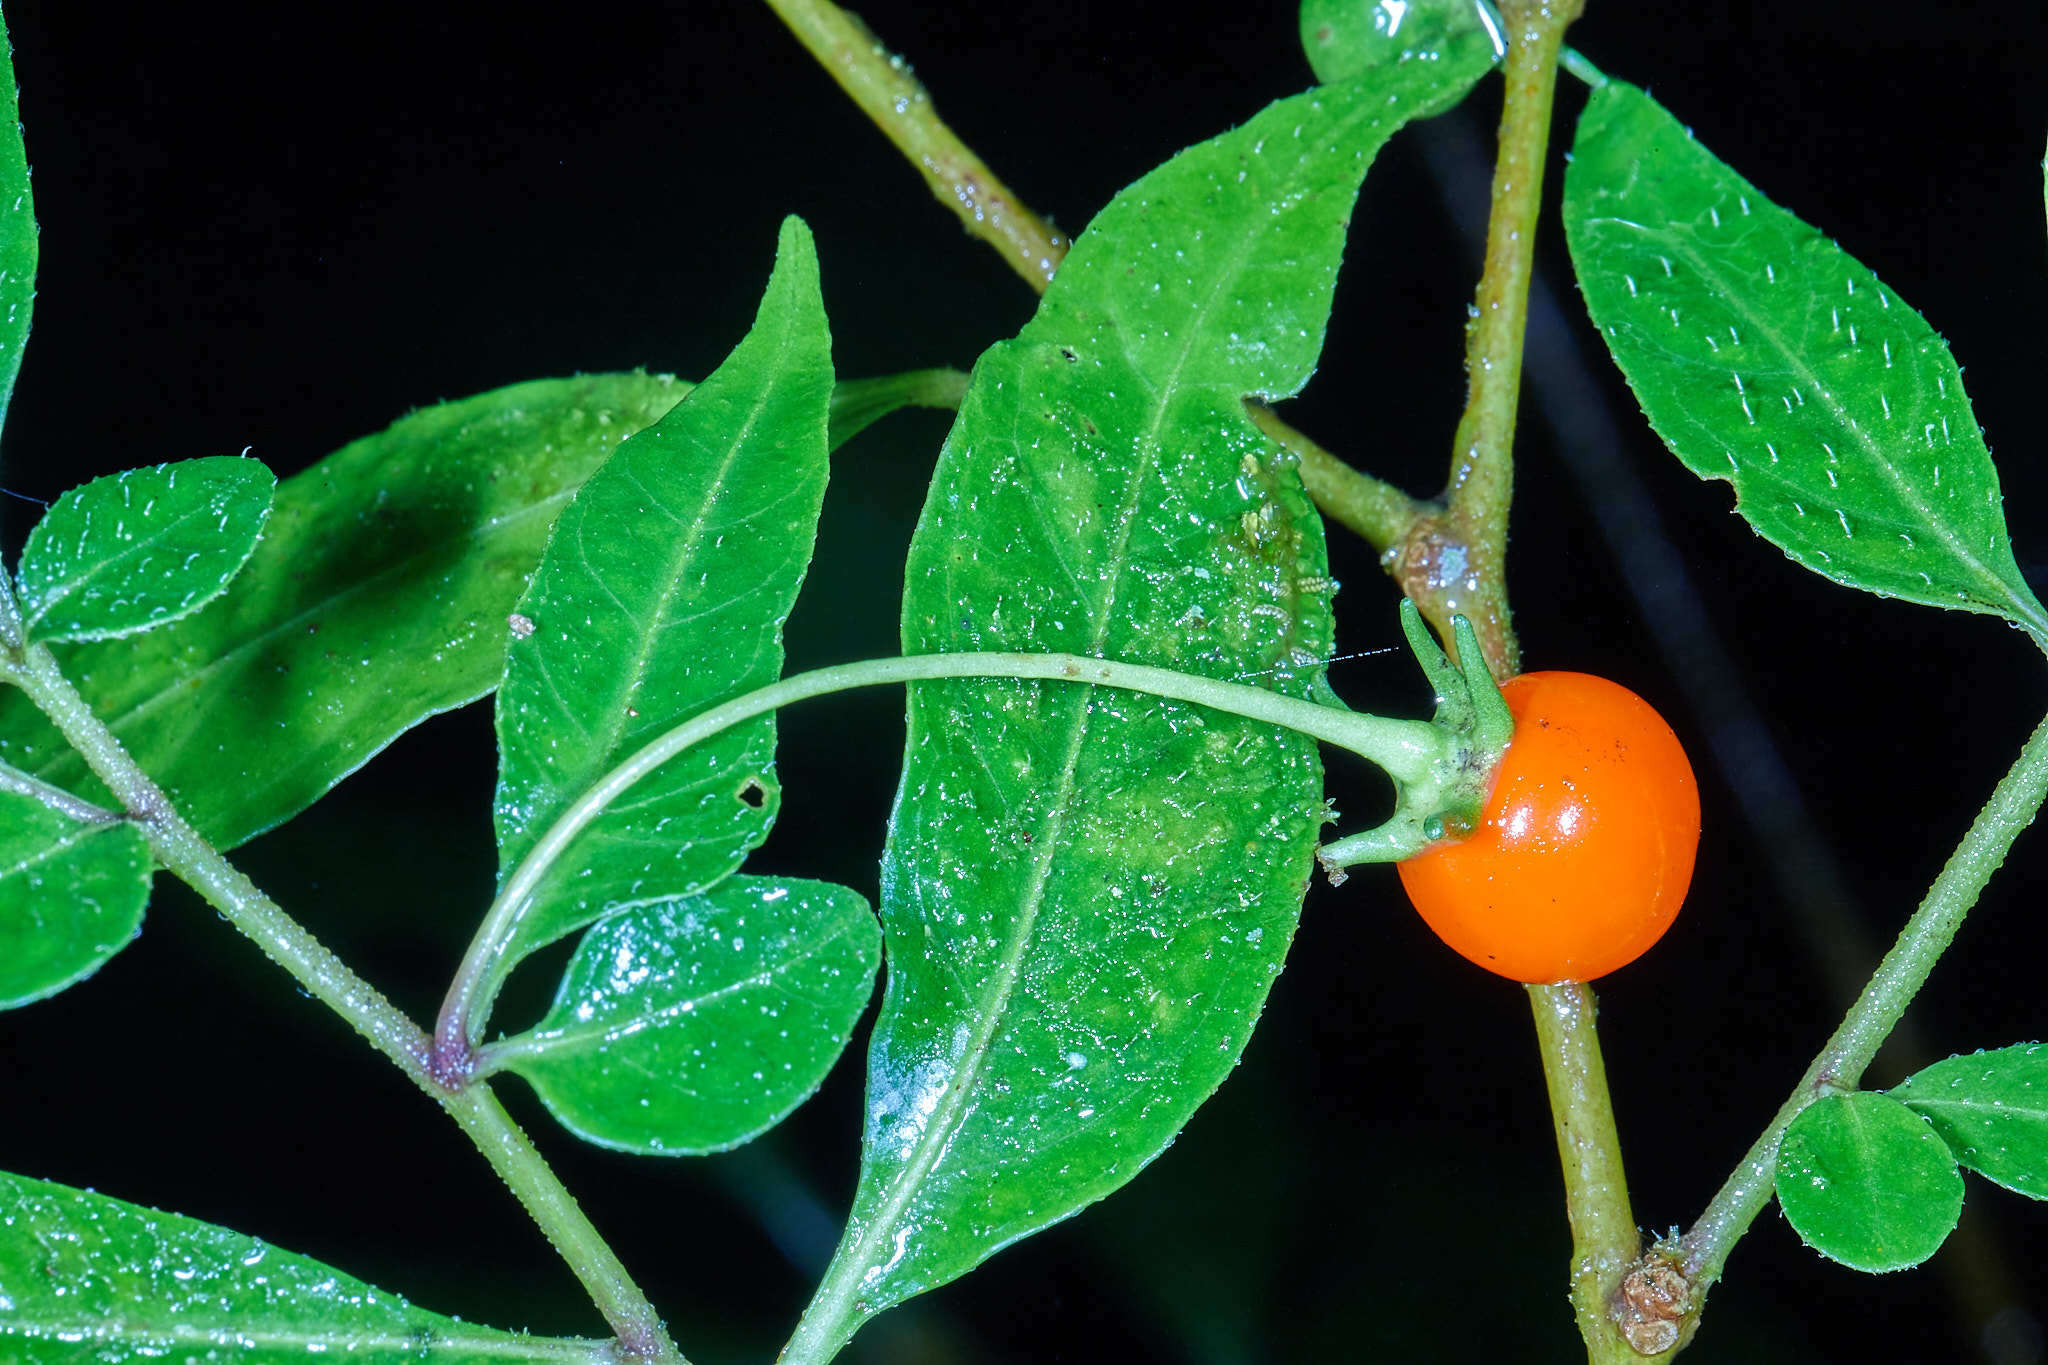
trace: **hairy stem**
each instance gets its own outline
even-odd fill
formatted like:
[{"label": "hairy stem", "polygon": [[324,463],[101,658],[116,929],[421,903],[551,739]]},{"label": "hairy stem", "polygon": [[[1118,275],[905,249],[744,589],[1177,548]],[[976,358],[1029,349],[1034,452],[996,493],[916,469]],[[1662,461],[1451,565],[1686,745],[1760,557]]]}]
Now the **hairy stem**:
[{"label": "hairy stem", "polygon": [[1247,400],[1245,406],[1252,421],[1274,442],[1297,457],[1304,487],[1323,514],[1362,537],[1380,554],[1400,546],[1416,523],[1441,509],[1415,499],[1394,486],[1355,469],[1288,424],[1263,403]]},{"label": "hairy stem", "polygon": [[1632,1211],[1596,1025],[1597,1004],[1592,989],[1584,983],[1566,982],[1528,987],[1564,1179],[1574,1250],[1570,1295],[1578,1326],[1593,1365],[1639,1359],[1617,1331],[1608,1311],[1610,1299],[1639,1250],[1639,1236]]},{"label": "hairy stem", "polygon": [[[1695,1305],[1718,1278],[1733,1247],[1773,1195],[1778,1146],[1790,1121],[1825,1090],[1853,1089],[1950,943],[2020,832],[2031,824],[2048,794],[2048,719],[2043,719],[1999,784],[1844,1020],[1804,1073],[1800,1082],[1698,1220],[1679,1241],[1683,1270],[1691,1283]],[[1687,1324],[1688,1338],[1698,1318]]]},{"label": "hairy stem", "polygon": [[505,1181],[571,1268],[615,1332],[621,1359],[685,1365],[655,1311],[523,1133],[483,1086],[449,1087],[430,1069],[430,1039],[412,1020],[359,976],[250,881],[181,816],[164,792],[143,772],[59,669],[47,647],[36,645],[23,650],[0,650],[0,676],[22,688],[81,755],[148,839],[155,859],[202,896],[315,998],[328,1005],[454,1117]]},{"label": "hairy stem", "polygon": [[[908,160],[923,174],[935,197],[957,213],[972,234],[989,243],[1036,292],[1044,293],[1068,249],[1069,243],[1022,203],[938,115],[923,87],[860,20],[828,0],[766,0],[794,34]],[[1304,486],[1326,514],[1383,551],[1399,543],[1413,518],[1428,509],[1394,487],[1353,468],[1295,430],[1263,405],[1251,404],[1253,420],[1278,444],[1301,455]]]},{"label": "hairy stem", "polygon": [[[1448,643],[1454,614],[1471,617],[1487,664],[1499,678],[1520,672],[1519,650],[1509,614],[1505,575],[1507,527],[1513,484],[1513,449],[1534,248],[1559,57],[1564,31],[1581,12],[1580,0],[1508,0],[1500,6],[1508,43],[1504,98],[1484,265],[1467,343],[1468,403],[1456,433],[1444,512],[1415,519],[1404,543],[1394,549],[1392,573]],[[1637,1358],[1610,1315],[1609,1306],[1640,1247],[1597,1034],[1595,996],[1583,982],[1529,987],[1559,1150],[1573,1241],[1571,1297],[1582,1338],[1594,1365]]]},{"label": "hairy stem", "polygon": [[792,676],[697,714],[626,757],[564,812],[508,877],[469,948],[446,997],[436,1031],[436,1048],[443,1057],[468,1057],[480,1039],[518,927],[533,907],[532,896],[551,866],[585,828],[638,781],[689,748],[737,724],[795,702],[851,688],[951,678],[1000,678],[1072,682],[1128,690],[1190,703],[1282,726],[1356,752],[1384,769],[1399,784],[1428,784],[1445,755],[1444,735],[1430,722],[1391,719],[1321,705],[1257,688],[1159,668],[1068,654],[966,652],[886,658],[823,668]]},{"label": "hairy stem", "polygon": [[1041,293],[1066,253],[1068,241],[1020,201],[938,116],[927,92],[902,59],[889,53],[861,21],[829,0],[768,0],[769,5],[846,93],[924,177],[934,196],[953,210],[970,233],[995,247],[1007,264]]},{"label": "hairy stem", "polygon": [[1470,616],[1498,677],[1519,673],[1519,652],[1509,617],[1504,568],[1513,476],[1513,446],[1533,259],[1559,54],[1565,29],[1581,10],[1577,0],[1513,0],[1500,6],[1507,38],[1504,101],[1483,270],[1467,338],[1468,403],[1455,435],[1443,514],[1417,521],[1393,557],[1392,573],[1448,643],[1452,614]]}]

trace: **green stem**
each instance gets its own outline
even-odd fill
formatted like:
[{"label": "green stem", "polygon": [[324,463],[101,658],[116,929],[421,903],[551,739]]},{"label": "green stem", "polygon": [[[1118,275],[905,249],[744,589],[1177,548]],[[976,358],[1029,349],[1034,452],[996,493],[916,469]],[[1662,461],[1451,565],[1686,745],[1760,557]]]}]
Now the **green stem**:
[{"label": "green stem", "polygon": [[1445,743],[1440,730],[1429,722],[1390,719],[1321,705],[1257,688],[1159,668],[1067,654],[967,652],[886,658],[817,669],[766,686],[693,716],[624,759],[572,804],[541,837],[504,884],[471,943],[443,1004],[435,1044],[443,1059],[469,1059],[485,1027],[518,928],[533,908],[533,894],[555,861],[593,820],[642,778],[687,749],[735,725],[794,702],[853,688],[942,679],[993,678],[1072,682],[1134,691],[1194,704],[1292,729],[1357,753],[1383,768],[1400,786],[1431,784],[1443,762]]},{"label": "green stem", "polygon": [[0,677],[19,685],[81,755],[148,839],[157,861],[196,891],[316,998],[335,1011],[457,1120],[502,1177],[575,1273],[618,1337],[617,1350],[625,1360],[687,1365],[666,1334],[659,1317],[531,1143],[483,1085],[452,1089],[431,1070],[430,1039],[417,1025],[265,895],[181,816],[164,792],[143,772],[59,669],[47,646],[35,645],[23,650],[0,651]]},{"label": "green stem", "polygon": [[[1448,642],[1454,614],[1470,616],[1494,676],[1509,677],[1520,671],[1519,650],[1509,613],[1505,575],[1507,528],[1513,488],[1513,450],[1530,284],[1559,57],[1564,33],[1582,8],[1578,0],[1509,0],[1500,6],[1507,40],[1504,98],[1484,266],[1467,344],[1468,405],[1458,427],[1443,515],[1416,519],[1407,539],[1392,555],[1394,576]],[[1637,1359],[1610,1316],[1609,1303],[1640,1248],[1599,1045],[1593,993],[1581,982],[1531,987],[1530,995],[1563,1171],[1567,1208],[1574,1241],[1570,1295],[1589,1359],[1596,1363]]]},{"label": "green stem", "polygon": [[1519,652],[1509,616],[1504,568],[1513,476],[1513,449],[1530,283],[1559,54],[1565,29],[1579,13],[1578,0],[1512,0],[1500,6],[1508,44],[1504,98],[1484,265],[1467,344],[1468,403],[1456,433],[1443,516],[1418,520],[1393,556],[1391,572],[1447,642],[1453,613],[1472,618],[1497,677],[1519,673]]},{"label": "green stem", "polygon": [[1823,1092],[1854,1088],[1953,938],[2018,835],[2031,824],[2048,794],[2048,719],[2043,720],[1999,784],[1844,1020],[1807,1069],[1796,1088],[1679,1245],[1696,1304],[1718,1278],[1733,1247],[1773,1195],[1778,1144],[1792,1119]]},{"label": "green stem", "polygon": [[955,212],[969,232],[995,247],[1007,264],[1037,291],[1043,292],[1069,247],[1065,238],[1023,204],[938,116],[927,92],[900,57],[893,56],[857,18],[828,0],[766,0],[782,20],[854,102],[922,174],[935,197]]},{"label": "green stem", "polygon": [[1274,442],[1297,457],[1303,485],[1323,513],[1362,537],[1380,554],[1399,546],[1419,519],[1440,510],[1419,501],[1394,486],[1355,469],[1288,424],[1264,404],[1248,399],[1244,405],[1252,421]]},{"label": "green stem", "polygon": [[1591,988],[1582,982],[1530,985],[1529,989],[1563,1174],[1574,1244],[1570,1296],[1591,1365],[1639,1361],[1609,1317],[1609,1302],[1638,1251],[1639,1237],[1631,1206],[1596,1024],[1597,1004]]},{"label": "green stem", "polygon": [[[1016,197],[938,115],[924,87],[860,20],[827,0],[766,0],[807,49],[925,179],[939,201],[955,211],[971,234],[990,244],[1035,292],[1044,293],[1070,244]],[[1383,552],[1401,543],[1418,517],[1430,508],[1347,464],[1295,430],[1264,405],[1250,404],[1253,420],[1277,442],[1301,456],[1303,484],[1324,512]]]},{"label": "green stem", "polygon": [[840,380],[834,385],[830,409],[828,443],[835,451],[872,423],[904,406],[958,411],[964,398],[970,376],[952,368],[933,368],[858,380]]}]

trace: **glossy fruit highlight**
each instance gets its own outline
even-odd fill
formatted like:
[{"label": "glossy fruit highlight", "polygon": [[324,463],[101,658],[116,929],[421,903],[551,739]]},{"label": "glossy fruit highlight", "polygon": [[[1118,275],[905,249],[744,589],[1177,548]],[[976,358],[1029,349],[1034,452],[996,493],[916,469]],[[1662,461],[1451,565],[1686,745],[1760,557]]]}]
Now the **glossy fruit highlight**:
[{"label": "glossy fruit highlight", "polygon": [[1437,935],[1467,959],[1503,976],[1529,983],[1595,979],[1633,961],[1661,937],[1678,912],[1691,878],[1700,829],[1697,783],[1677,736],[1646,702],[1618,684],[1585,673],[1536,672],[1511,678],[1500,689],[1515,719],[1514,738],[1502,759],[1479,827],[1464,841],[1442,844],[1396,866],[1410,899]]}]

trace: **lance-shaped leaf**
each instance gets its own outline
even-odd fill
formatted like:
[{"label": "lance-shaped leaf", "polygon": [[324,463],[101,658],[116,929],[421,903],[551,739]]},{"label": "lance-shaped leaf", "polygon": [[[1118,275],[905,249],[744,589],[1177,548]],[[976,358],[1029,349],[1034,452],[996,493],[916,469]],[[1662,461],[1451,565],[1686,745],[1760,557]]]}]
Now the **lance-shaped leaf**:
[{"label": "lance-shaped leaf", "polygon": [[864,898],[848,888],[815,881],[734,876],[700,895],[635,908],[600,920],[579,944],[549,1014],[533,1030],[484,1049],[484,1067],[512,1069],[527,1078],[556,1117],[578,1135],[597,1144],[645,1154],[701,1154],[735,1147],[777,1123],[817,1089],[846,1044],[870,994],[880,956],[880,931]]},{"label": "lance-shaped leaf", "polygon": [[[1165,1146],[1238,1059],[1295,927],[1324,810],[1315,745],[1292,732],[1146,697],[1059,684],[971,681],[912,686],[906,760],[882,875],[888,989],[871,1047],[863,1169],[847,1233],[790,1351],[791,1360],[819,1360],[871,1314],[964,1272],[1004,1245],[1063,1218],[1127,1181]],[[1235,131],[1185,152],[1120,194],[1080,238],[1026,329],[983,355],[939,465],[908,564],[903,634],[906,652],[973,649],[1072,651],[1249,680],[1304,696],[1330,647],[1329,590],[1320,527],[1292,468],[1245,418],[1243,396],[1293,394],[1314,370],[1353,199],[1373,154],[1403,121],[1456,98],[1491,61],[1484,44],[1278,103]]]},{"label": "lance-shaped leaf", "polygon": [[[670,378],[630,374],[536,381],[419,411],[280,483],[262,542],[226,594],[199,613],[132,640],[56,647],[65,671],[138,762],[212,842],[230,848],[305,808],[410,726],[487,694],[502,675],[508,615],[537,563],[549,526],[572,492],[624,438],[661,417],[689,390]],[[0,688],[0,760],[94,800],[105,792],[45,718],[17,691]]]},{"label": "lance-shaped leaf", "polygon": [[1568,243],[1590,313],[1657,432],[1693,473],[1733,484],[1739,513],[1793,560],[1841,584],[1932,605],[1999,614],[2042,634],[2048,619],[2014,566],[1997,479],[1951,354],[1926,321],[1841,249],[1768,199],[1705,149],[1648,95],[1612,80],[1594,92],[1578,126],[1563,199]]},{"label": "lance-shaped leaf", "polygon": [[627,442],[564,510],[517,614],[525,624],[511,648],[496,707],[501,761],[495,812],[504,888],[487,931],[492,961],[470,1022],[479,1031],[496,985],[522,956],[615,910],[692,893],[721,881],[766,834],[778,804],[772,715],[735,727],[647,774],[523,884],[514,875],[545,834],[624,759],[695,712],[776,680],[783,664],[781,632],[810,559],[826,480],[832,369],[814,248],[807,228],[792,218],[783,224],[776,264],[754,326],[726,361],[660,422]]},{"label": "lance-shaped leaf", "polygon": [[0,426],[4,421],[29,334],[38,258],[38,244],[29,171],[18,110],[18,96],[12,61],[12,52],[4,21],[0,21]]},{"label": "lance-shaped leaf", "polygon": [[1887,1093],[1932,1123],[1961,1164],[2014,1191],[2038,1199],[2048,1198],[2048,1045],[2022,1044],[1992,1051],[1953,1057],[1923,1069]]},{"label": "lance-shaped leaf", "polygon": [[1300,35],[1310,65],[1321,82],[1336,82],[1405,63],[1437,61],[1446,49],[1462,47],[1481,37],[1499,53],[1504,50],[1494,15],[1476,0],[1303,0],[1299,17]]},{"label": "lance-shaped leaf", "polygon": [[607,1343],[531,1337],[470,1324],[426,1311],[308,1258],[199,1220],[159,1212],[94,1193],[13,1175],[0,1176],[0,1358],[46,1365],[93,1365],[128,1360],[219,1361],[242,1365],[301,1365],[309,1359],[345,1359],[353,1365],[515,1365],[527,1362],[596,1365],[613,1358]]},{"label": "lance-shaped leaf", "polygon": [[145,838],[130,823],[83,824],[28,796],[0,790],[0,1008],[10,1008],[49,996],[93,973],[138,934],[149,895],[153,863]]},{"label": "lance-shaped leaf", "polygon": [[1802,1110],[1786,1131],[1777,1162],[1776,1189],[1785,1216],[1806,1243],[1826,1257],[1866,1272],[1892,1271],[1918,1265],[1934,1253],[1958,1222],[1964,1189],[1955,1158],[1936,1131],[1911,1109],[1882,1093],[1860,1092],[1825,1096]]},{"label": "lance-shaped leaf", "polygon": [[[575,489],[628,437],[666,414],[691,387],[671,377],[633,373],[532,381],[419,411],[282,482],[260,544],[222,598],[192,616],[128,641],[55,646],[66,672],[130,751],[213,843],[230,848],[303,810],[403,732],[422,720],[489,695],[503,676],[508,616],[536,566],[554,519]],[[19,692],[0,688],[0,759],[93,800],[105,792],[40,713]],[[852,382],[834,396],[833,427],[849,435],[900,405],[958,404],[943,371]]]},{"label": "lance-shaped leaf", "polygon": [[211,457],[135,469],[97,479],[63,494],[30,531],[18,573],[22,613],[30,636],[42,640],[109,640],[146,631],[192,614],[219,596],[251,556],[270,512],[276,480],[260,462],[242,457]]}]

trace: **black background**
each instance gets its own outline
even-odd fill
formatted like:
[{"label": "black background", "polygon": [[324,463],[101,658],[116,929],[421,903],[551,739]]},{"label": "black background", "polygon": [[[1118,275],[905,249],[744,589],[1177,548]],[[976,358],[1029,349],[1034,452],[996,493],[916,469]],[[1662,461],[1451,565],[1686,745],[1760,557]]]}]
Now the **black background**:
[{"label": "black background", "polygon": [[[702,376],[750,322],[784,213],[814,226],[842,375],[970,362],[1030,316],[1033,296],[942,209],[762,7],[720,4],[565,7],[538,19],[506,7],[137,6],[20,0],[8,6],[43,239],[35,333],[7,427],[0,484],[37,499],[116,468],[247,448],[284,474],[417,406],[527,378],[638,366]],[[1524,419],[1510,572],[1528,664],[1605,672],[1654,701],[1688,742],[1701,772],[1707,827],[1690,908],[1658,949],[1601,985],[1605,1042],[1640,1220],[1654,1231],[1695,1217],[1841,1012],[1821,960],[1889,941],[2042,710],[2042,661],[1999,623],[1858,596],[1796,569],[1662,452],[1579,313],[1552,220],[1542,262],[1563,318],[1538,334]],[[1247,1061],[1177,1144],[1123,1194],[873,1324],[848,1357],[870,1361],[1580,1359],[1564,1296],[1569,1242],[1524,993],[1453,958],[1406,911],[1389,872],[1367,870],[1339,892],[1319,888]],[[0,1165],[256,1232],[447,1313],[557,1333],[601,1329],[574,1283],[464,1140],[410,1086],[183,890],[162,881],[145,936],[86,985],[0,1019]],[[1865,262],[1951,339],[2001,465],[2016,551],[2030,574],[2048,567],[2048,474],[2035,456],[2048,273],[2039,165],[2048,119],[2048,24],[2034,3],[1938,7],[1890,0],[1643,6],[1594,0],[1573,41],[1605,70],[1648,86],[1726,160]],[[867,5],[871,25],[918,68],[942,111],[1024,199],[1074,229],[1144,169],[1310,83],[1290,9],[1198,2],[1033,7]],[[767,1360],[797,1315],[851,1193],[861,1104],[855,1061],[770,1138],[722,1158],[666,1163],[581,1148],[512,1081],[502,1088],[701,1364]],[[1423,494],[1436,491],[1463,393],[1460,332],[1477,256],[1469,236],[1499,95],[1489,80],[1464,110],[1396,139],[1359,208],[1322,372],[1288,415],[1335,450]],[[428,1017],[491,886],[489,716],[479,707],[429,723],[238,861],[415,1017]],[[1767,1210],[1715,1293],[1695,1359],[1772,1361],[2039,1360],[2044,1209],[1971,1178],[1965,1249],[1876,1283],[1821,1261]],[[892,652],[902,557],[945,417],[895,416],[838,455],[814,579],[789,628],[790,668]],[[810,704],[783,717],[784,820],[757,865],[872,886],[900,745],[901,696],[874,693]],[[2042,1030],[2041,845],[2025,836],[1910,1016],[1930,1057],[2033,1038]],[[1392,643],[1394,594],[1360,544],[1337,532],[1341,649]],[[1337,663],[1332,678],[1354,706],[1413,713],[1424,701],[1411,664],[1394,653]],[[1336,764],[1332,792],[1356,812],[1378,800],[1367,773]],[[37,509],[0,498],[10,554]],[[1914,1061],[1888,1051],[1868,1081],[1893,1083]],[[1583,99],[1564,81],[1561,134]]]}]

